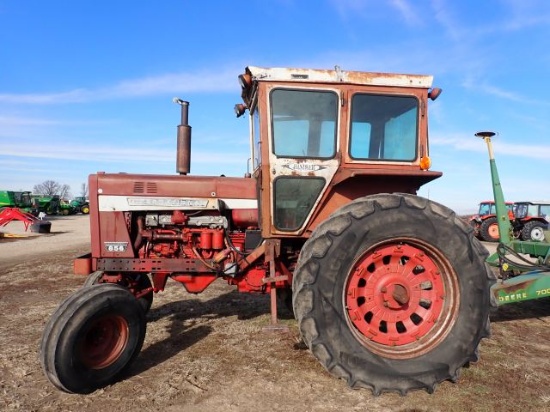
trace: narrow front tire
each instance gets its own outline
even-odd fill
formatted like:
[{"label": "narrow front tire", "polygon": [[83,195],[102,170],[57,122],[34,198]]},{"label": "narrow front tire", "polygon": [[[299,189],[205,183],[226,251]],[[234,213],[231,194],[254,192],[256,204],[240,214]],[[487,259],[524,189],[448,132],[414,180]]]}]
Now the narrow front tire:
[{"label": "narrow front tire", "polygon": [[114,382],[135,358],[141,349],[144,340],[146,329],[145,314],[132,294],[123,287],[113,284],[100,284],[79,289],[60,304],[45,327],[41,342],[39,354],[42,367],[47,378],[56,387],[64,392],[86,394]]}]

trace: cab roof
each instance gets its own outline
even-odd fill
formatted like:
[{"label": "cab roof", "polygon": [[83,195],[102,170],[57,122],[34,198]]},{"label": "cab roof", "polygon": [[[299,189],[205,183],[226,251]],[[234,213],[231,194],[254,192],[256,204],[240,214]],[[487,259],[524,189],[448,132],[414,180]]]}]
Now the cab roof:
[{"label": "cab roof", "polygon": [[341,70],[339,66],[335,66],[334,70],[309,69],[293,68],[267,68],[252,66],[248,66],[245,71],[250,74],[255,81],[276,81],[297,82],[302,83],[306,82],[327,83],[342,83],[364,85],[401,87],[422,88],[431,88],[434,76],[429,75],[407,74],[349,71]]}]

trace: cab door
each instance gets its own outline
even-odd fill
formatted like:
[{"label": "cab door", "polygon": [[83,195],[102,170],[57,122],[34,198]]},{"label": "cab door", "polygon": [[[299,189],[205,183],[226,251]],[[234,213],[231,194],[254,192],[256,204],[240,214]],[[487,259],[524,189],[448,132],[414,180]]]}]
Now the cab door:
[{"label": "cab door", "polygon": [[340,93],[335,89],[288,86],[275,85],[266,87],[268,125],[267,125],[268,147],[262,151],[268,160],[268,165],[263,171],[268,176],[263,176],[262,183],[269,190],[261,198],[269,201],[270,215],[261,219],[265,223],[269,217],[269,228],[261,227],[265,238],[272,234],[294,236],[302,234],[316,206],[339,167],[339,158],[338,135],[340,112]]}]

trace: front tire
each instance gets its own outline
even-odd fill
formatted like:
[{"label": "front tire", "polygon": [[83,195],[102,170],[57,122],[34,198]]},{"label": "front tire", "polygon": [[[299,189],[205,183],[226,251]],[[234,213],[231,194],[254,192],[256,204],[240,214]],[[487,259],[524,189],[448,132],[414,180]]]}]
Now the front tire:
[{"label": "front tire", "polygon": [[79,289],[65,300],[54,313],[45,328],[42,338],[39,355],[45,375],[52,384],[64,392],[85,394],[112,383],[133,360],[141,350],[146,330],[145,316],[134,296],[123,287],[113,284],[101,284]]},{"label": "front tire", "polygon": [[413,389],[424,389],[431,393],[437,384],[445,380],[456,380],[461,367],[471,361],[477,361],[477,348],[481,339],[489,334],[490,289],[494,276],[484,261],[488,253],[473,236],[472,229],[448,208],[417,196],[381,194],[358,199],[342,208],[317,227],[302,249],[293,280],[293,307],[303,339],[313,353],[331,374],[345,379],[351,387],[368,387],[377,395],[385,391],[395,391],[404,394]]}]

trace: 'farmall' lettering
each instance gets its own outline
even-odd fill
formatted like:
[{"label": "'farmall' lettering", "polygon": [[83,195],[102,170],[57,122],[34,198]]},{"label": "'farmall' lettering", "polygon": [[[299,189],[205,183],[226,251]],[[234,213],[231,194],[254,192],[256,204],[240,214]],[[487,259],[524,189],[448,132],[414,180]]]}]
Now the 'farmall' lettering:
[{"label": "'farmall' lettering", "polygon": [[290,163],[284,166],[285,167],[291,169],[291,170],[308,172],[312,171],[316,171],[320,170],[325,169],[325,166],[323,166],[315,164],[307,163]]},{"label": "'farmall' lettering", "polygon": [[138,198],[132,197],[134,198],[128,198],[128,204],[131,206],[154,206],[192,208],[206,208],[208,204],[208,200],[200,199],[191,199],[169,198],[153,198],[155,197]]}]

